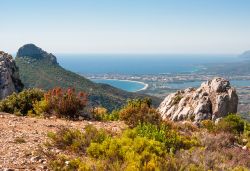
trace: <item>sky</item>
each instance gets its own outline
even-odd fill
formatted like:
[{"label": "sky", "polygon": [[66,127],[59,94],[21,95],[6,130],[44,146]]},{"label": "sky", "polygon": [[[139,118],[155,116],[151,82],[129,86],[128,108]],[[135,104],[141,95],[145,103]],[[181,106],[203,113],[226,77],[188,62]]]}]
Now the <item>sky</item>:
[{"label": "sky", "polygon": [[0,50],[10,53],[14,53],[23,45],[29,43],[33,43],[49,52],[56,53],[72,53],[76,54],[93,53],[133,53],[152,54],[156,53],[163,54],[238,54],[250,49],[250,0],[0,0]]}]

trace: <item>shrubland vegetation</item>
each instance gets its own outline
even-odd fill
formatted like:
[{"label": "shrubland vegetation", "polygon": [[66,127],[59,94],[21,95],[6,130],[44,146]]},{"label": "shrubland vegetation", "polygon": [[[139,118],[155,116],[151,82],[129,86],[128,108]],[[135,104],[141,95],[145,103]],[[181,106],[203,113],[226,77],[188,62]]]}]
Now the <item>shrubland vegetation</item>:
[{"label": "shrubland vegetation", "polygon": [[[100,107],[93,108],[89,111],[93,115],[92,119],[104,122],[118,120],[123,121],[130,127],[121,133],[115,135],[111,130],[98,129],[90,125],[81,130],[66,128],[62,128],[56,132],[52,132],[48,133],[49,140],[45,143],[48,149],[57,149],[61,150],[61,154],[57,154],[52,152],[45,152],[48,157],[49,167],[53,170],[63,170],[67,171],[76,170],[135,170],[195,170],[199,171],[206,170],[249,170],[250,166],[250,123],[236,114],[231,114],[216,123],[210,120],[203,121],[197,126],[189,122],[177,123],[170,121],[162,121],[160,116],[157,110],[153,108],[149,99],[137,99],[133,100],[129,100],[125,106],[119,110],[109,113],[107,109]],[[78,94],[72,89],[65,90],[57,88],[44,93],[40,90],[36,89],[27,90],[19,94],[14,94],[0,102],[0,106],[2,111],[26,115],[32,113],[33,115],[54,116],[70,119],[76,119],[81,116],[86,104],[86,94],[82,93]],[[18,138],[15,143],[22,143],[24,139]]]},{"label": "shrubland vegetation", "polygon": [[43,91],[39,89],[28,89],[16,94],[18,93],[14,93],[3,100],[0,101],[0,111],[10,113],[14,113],[18,115],[23,115],[23,116],[27,115],[30,110],[33,110],[34,106],[34,102],[42,100],[42,99],[44,95],[44,91]]},{"label": "shrubland vegetation", "polygon": [[55,116],[61,118],[66,118],[73,119],[77,118],[82,115],[82,114],[87,102],[87,95],[82,92],[76,93],[75,90],[70,88],[66,89],[56,88],[45,92],[39,89],[29,89],[25,90],[18,94],[14,93],[6,98],[0,102],[0,111],[24,116],[28,115],[33,116],[40,116],[44,117]]},{"label": "shrubland vegetation", "polygon": [[157,111],[156,109],[152,108],[151,100],[147,98],[143,99],[128,100],[127,105],[126,105],[121,109],[119,113],[120,119],[125,121],[125,123],[131,127],[134,127],[140,123],[150,123],[158,125],[160,123],[161,119],[160,115]]},{"label": "shrubland vegetation", "polygon": [[46,115],[53,115],[53,114],[59,117],[74,119],[79,117],[83,111],[83,110],[87,103],[87,94],[80,92],[77,94],[74,89],[70,88],[66,90],[64,90],[60,88],[56,88],[51,90],[49,90],[46,94],[45,92],[44,98],[43,100],[35,104],[35,112],[37,115],[40,111]]}]

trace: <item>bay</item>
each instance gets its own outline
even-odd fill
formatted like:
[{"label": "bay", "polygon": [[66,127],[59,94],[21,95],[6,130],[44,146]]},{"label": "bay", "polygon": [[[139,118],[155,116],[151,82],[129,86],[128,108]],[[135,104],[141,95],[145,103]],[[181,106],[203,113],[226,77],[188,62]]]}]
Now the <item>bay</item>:
[{"label": "bay", "polygon": [[106,79],[92,79],[93,82],[100,83],[108,84],[117,88],[130,92],[134,92],[142,90],[146,88],[147,86],[147,84],[140,82],[125,80]]}]

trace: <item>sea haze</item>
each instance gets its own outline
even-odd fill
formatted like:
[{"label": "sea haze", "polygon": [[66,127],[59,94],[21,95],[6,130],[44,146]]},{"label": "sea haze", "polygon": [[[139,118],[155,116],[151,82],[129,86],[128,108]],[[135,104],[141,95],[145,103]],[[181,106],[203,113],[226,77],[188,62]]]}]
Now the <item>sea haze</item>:
[{"label": "sea haze", "polygon": [[114,55],[100,54],[96,55],[90,54],[92,55],[71,55],[67,54],[67,55],[58,54],[57,57],[60,64],[65,68],[72,71],[83,74],[138,74],[151,74],[172,73],[176,73],[191,72],[196,71],[201,68],[206,64],[230,63],[235,62],[242,60],[235,55]]}]

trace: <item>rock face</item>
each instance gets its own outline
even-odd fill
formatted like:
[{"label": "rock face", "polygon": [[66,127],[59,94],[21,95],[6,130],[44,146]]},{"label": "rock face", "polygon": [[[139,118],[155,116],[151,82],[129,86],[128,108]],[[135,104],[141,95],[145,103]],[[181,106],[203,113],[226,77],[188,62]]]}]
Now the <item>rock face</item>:
[{"label": "rock face", "polygon": [[2,99],[11,94],[14,92],[18,92],[22,90],[23,89],[23,85],[19,77],[19,72],[14,60],[11,55],[8,54],[1,51],[0,52],[0,99]]},{"label": "rock face", "polygon": [[165,99],[160,105],[158,109],[161,114],[162,118],[164,119],[168,118],[174,121],[189,120],[196,122],[199,122],[206,119],[215,120],[219,118],[223,117],[231,113],[236,113],[238,104],[238,97],[235,88],[231,87],[229,81],[222,78],[213,78],[215,79],[202,83],[198,89],[190,88],[183,90],[181,90],[175,93],[168,95]]},{"label": "rock face", "polygon": [[33,44],[27,44],[25,45],[20,48],[19,49],[17,53],[17,57],[32,57],[38,59],[45,59],[49,61],[53,64],[58,64],[57,61],[56,57],[53,54],[49,53],[48,53],[40,48]]}]

